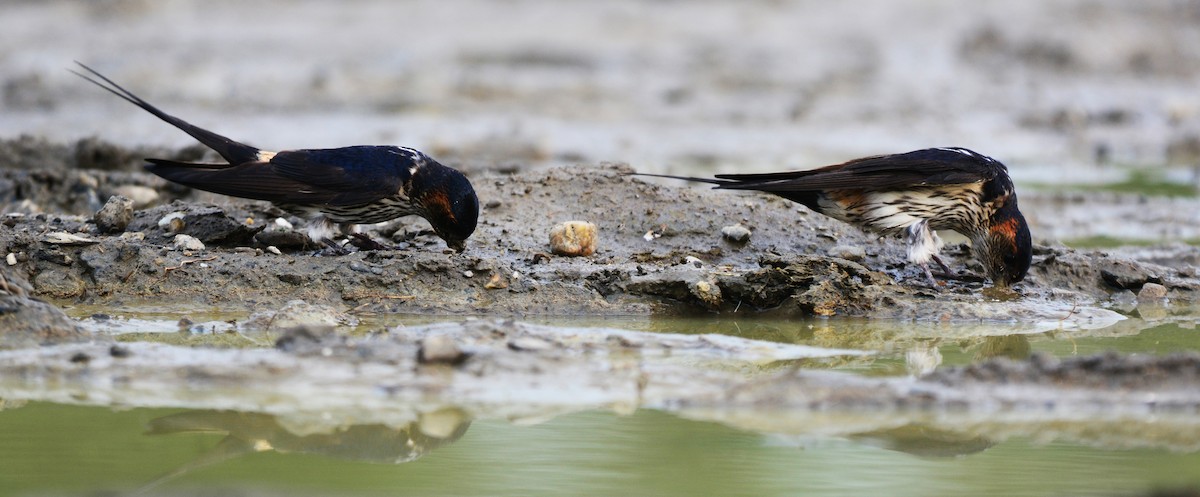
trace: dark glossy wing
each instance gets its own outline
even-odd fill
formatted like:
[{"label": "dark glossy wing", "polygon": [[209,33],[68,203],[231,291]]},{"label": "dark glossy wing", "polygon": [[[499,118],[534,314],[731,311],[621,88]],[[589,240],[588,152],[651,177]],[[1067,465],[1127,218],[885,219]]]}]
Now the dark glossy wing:
[{"label": "dark glossy wing", "polygon": [[915,186],[971,183],[989,179],[1004,171],[1003,164],[981,154],[963,148],[933,148],[898,154],[867,157],[839,164],[806,171],[758,174],[724,174],[715,176],[725,181],[716,188],[754,190],[770,192],[797,192],[848,189],[886,190],[907,188]]},{"label": "dark glossy wing", "polygon": [[201,190],[238,197],[284,203],[319,204],[328,202],[337,196],[336,192],[315,188],[304,182],[281,176],[269,162],[252,162],[231,166],[224,164],[211,165],[179,162],[159,159],[146,159],[151,164],[146,166],[147,170],[170,181]]},{"label": "dark glossy wing", "polygon": [[302,183],[315,193],[321,192],[333,195],[326,203],[334,205],[361,205],[394,195],[401,190],[411,176],[413,167],[419,167],[424,161],[423,156],[412,150],[386,146],[356,146],[333,149],[316,149],[285,151],[278,153],[269,161],[274,173],[282,178]]},{"label": "dark glossy wing", "polygon": [[366,204],[398,193],[411,174],[410,168],[418,164],[421,155],[393,147],[375,147],[365,146],[334,149],[296,150],[279,152],[266,161],[250,162],[233,166],[186,163],[150,158],[148,170],[168,180],[198,189],[226,195],[283,203],[305,204],[354,205]]}]

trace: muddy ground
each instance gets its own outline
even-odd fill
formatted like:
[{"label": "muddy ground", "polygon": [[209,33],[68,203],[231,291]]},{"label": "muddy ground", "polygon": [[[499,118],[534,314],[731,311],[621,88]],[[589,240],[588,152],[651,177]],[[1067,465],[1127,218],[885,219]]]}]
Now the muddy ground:
[{"label": "muddy ground", "polygon": [[[420,218],[411,217],[368,230],[367,234],[398,249],[335,255],[305,237],[302,221],[264,203],[225,198],[179,188],[140,170],[139,152],[89,140],[65,146],[18,139],[0,144],[16,166],[3,170],[0,195],[7,213],[0,241],[9,280],[29,283],[29,295],[54,301],[100,305],[145,301],[161,306],[186,304],[249,312],[277,308],[289,300],[330,303],[360,312],[389,313],[520,315],[612,315],[709,312],[862,317],[923,320],[1068,321],[1137,292],[1154,302],[1192,303],[1200,294],[1195,266],[1179,263],[1197,255],[1180,247],[1170,260],[1071,249],[1039,240],[1031,273],[1012,296],[993,294],[963,244],[948,247],[948,262],[965,277],[944,279],[945,286],[931,287],[917,268],[905,263],[902,243],[875,237],[784,200],[764,195],[721,192],[683,183],[659,184],[634,176],[628,164],[575,165],[517,174],[483,170],[471,174],[483,206],[479,227],[462,254],[451,253]],[[593,256],[570,257],[551,254],[547,236],[554,225],[567,220],[591,221],[598,226],[599,248]],[[102,230],[93,216],[111,197],[124,193],[139,203],[125,229]],[[721,228],[740,224],[752,232],[746,243],[723,237]],[[204,248],[178,246],[181,234],[197,239]],[[185,157],[192,149],[167,154]]]},{"label": "muddy ground", "polygon": [[[293,342],[333,340],[350,348],[319,346],[335,371],[339,362],[379,353],[388,367],[407,371],[432,332],[401,328],[385,331],[389,345],[287,330],[344,325],[356,316],[389,313],[441,315],[454,322],[464,315],[487,316],[488,321],[464,328],[469,336],[528,336],[527,325],[490,320],[503,316],[672,314],[860,317],[990,327],[998,334],[1103,328],[1140,313],[1141,323],[1190,318],[1200,287],[1194,264],[1198,250],[1182,246],[1136,251],[1075,250],[1039,239],[1033,269],[1012,295],[995,294],[978,278],[947,279],[945,286],[930,287],[918,269],[905,264],[900,242],[878,238],[766,195],[731,194],[688,184],[652,182],[632,175],[629,165],[576,165],[529,172],[468,171],[484,206],[479,228],[461,255],[449,250],[415,217],[368,229],[367,234],[398,249],[337,255],[304,239],[301,222],[264,203],[218,197],[173,186],[139,170],[143,153],[182,157],[197,151],[132,150],[92,140],[63,145],[22,138],[0,143],[8,167],[0,171],[0,197],[7,212],[0,235],[0,252],[5,253],[4,346],[13,350],[0,357],[11,383],[5,397],[59,398],[80,391],[99,403],[173,405],[173,395],[195,396],[196,378],[225,378],[236,384],[283,381],[239,370],[273,353],[295,362]],[[850,375],[774,377],[800,391],[784,397],[816,409],[830,402],[853,409],[885,406],[1019,410],[1032,405],[1015,392],[1009,401],[975,387],[981,383],[1010,383],[1012,375],[1037,379],[1044,364],[1037,362],[940,372],[913,385],[865,380]],[[99,307],[141,306],[253,313],[237,330],[272,327],[286,334],[276,351],[239,352],[111,342],[111,337],[91,335],[50,303]],[[488,403],[488,384],[513,373],[536,386],[529,395],[546,395],[545,377],[577,377],[592,364],[565,359],[630,346],[634,363],[647,360],[647,344],[673,351],[677,359],[686,348],[650,334],[611,331],[598,343],[540,335],[514,342],[462,345],[462,326],[439,361],[452,368],[482,368],[481,384],[453,396],[461,404]],[[671,367],[630,366],[628,390],[613,380],[613,365],[602,363],[593,394],[572,395],[562,407],[737,407],[769,401],[774,396],[744,397],[763,387],[742,386],[744,374],[670,363]],[[1099,395],[1098,383],[1132,379],[1119,356],[1096,359],[1104,368],[1078,362],[1051,383],[1076,385],[1081,393],[1071,411],[1089,403],[1134,410],[1147,408],[1145,396]],[[585,258],[553,255],[547,244],[550,227],[565,220],[586,220],[598,225],[599,251]],[[122,194],[138,199],[126,229],[101,230],[95,214],[113,195]],[[715,338],[700,348],[734,361],[769,362],[811,357],[803,354],[759,357],[746,351],[781,348],[755,341],[731,353]],[[153,361],[140,367],[184,370],[178,390],[170,378],[155,374],[155,385],[129,389],[130,382],[148,372],[121,370],[128,354]],[[447,388],[443,378],[426,377],[418,367],[415,375],[367,375],[394,379],[393,389]],[[1196,390],[1170,388],[1152,406],[1191,409],[1200,405]],[[1192,386],[1199,358],[1184,355],[1162,371],[1182,371],[1174,380]],[[980,272],[964,246],[950,246],[948,263],[967,274]],[[506,394],[514,409],[553,409],[516,389]],[[747,243],[726,241],[721,228],[740,223],[753,233]],[[523,350],[521,360],[479,366],[480,357]],[[220,385],[210,385],[216,404],[240,402]],[[851,338],[823,340],[826,347],[863,346]],[[204,248],[176,247],[181,234],[196,238]],[[69,387],[33,394],[46,382]],[[853,353],[821,348],[817,356]],[[842,397],[855,388],[865,388],[863,396]],[[111,394],[95,389],[96,380],[110,386]],[[284,411],[309,411],[298,402]],[[504,411],[495,405],[472,413]],[[891,394],[874,401],[880,388]],[[363,407],[345,398],[345,407]],[[371,380],[360,388],[380,388]]]}]

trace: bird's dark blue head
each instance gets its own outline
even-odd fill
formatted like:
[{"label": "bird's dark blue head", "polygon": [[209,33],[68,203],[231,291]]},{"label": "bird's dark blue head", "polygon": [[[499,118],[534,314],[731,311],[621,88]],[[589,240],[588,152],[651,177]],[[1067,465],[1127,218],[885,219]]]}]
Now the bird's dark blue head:
[{"label": "bird's dark blue head", "polygon": [[410,195],[421,207],[425,217],[429,222],[437,235],[445,241],[449,247],[459,252],[465,250],[465,241],[475,230],[479,214],[479,202],[473,187],[467,178],[460,172],[429,159],[413,171]]},{"label": "bird's dark blue head", "polygon": [[1010,195],[992,216],[983,250],[979,257],[984,264],[986,272],[997,286],[1006,287],[1024,279],[1030,267],[1032,259],[1032,247],[1031,236],[1027,222],[1018,208],[1015,195]]}]

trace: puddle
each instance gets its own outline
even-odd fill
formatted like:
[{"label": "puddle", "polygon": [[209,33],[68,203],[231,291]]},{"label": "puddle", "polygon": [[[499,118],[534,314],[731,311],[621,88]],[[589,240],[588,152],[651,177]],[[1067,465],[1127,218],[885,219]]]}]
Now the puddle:
[{"label": "puddle", "polygon": [[[384,391],[374,407],[337,408],[343,401],[326,395],[325,402],[279,400],[306,394],[287,385],[268,393],[251,383],[203,391],[206,373],[187,364],[178,365],[191,373],[189,392],[151,395],[164,405],[220,405],[225,407],[191,409],[139,407],[138,396],[113,396],[118,391],[42,383],[41,389],[63,388],[59,403],[0,399],[0,459],[7,495],[143,492],[152,495],[197,495],[217,484],[226,489],[255,489],[253,495],[381,495],[388,494],[521,495],[608,494],[833,495],[854,481],[860,494],[919,495],[1140,495],[1153,489],[1200,488],[1200,423],[1194,411],[1121,409],[971,410],[817,410],[749,405],[706,407],[659,400],[656,408],[601,408],[585,399],[604,395],[562,390],[559,395],[583,395],[574,401],[522,395],[515,385],[501,397],[465,409]],[[720,316],[674,317],[544,317],[528,321],[577,345],[594,339],[571,330],[630,330],[671,334],[690,341],[715,334],[792,345],[863,350],[870,355],[772,361],[755,368],[731,367],[749,379],[793,368],[837,370],[866,378],[895,378],[1000,357],[1026,359],[1040,352],[1064,359],[1107,351],[1153,355],[1200,350],[1193,311],[1181,309],[1156,314],[1134,310],[1128,318],[1103,326],[1010,334],[1011,325],[935,323],[855,319],[751,319]],[[116,337],[175,344],[179,337],[234,336],[236,347],[269,348],[276,336],[245,337],[238,328],[248,315],[200,309],[144,312],[132,306],[113,309],[104,316],[88,306],[70,306],[65,310],[91,328]],[[427,316],[362,316],[344,331],[368,339],[379,329],[433,335],[446,319]],[[676,344],[664,363],[642,351],[643,376],[692,354]],[[729,370],[731,366],[710,358],[685,363],[700,375],[685,381],[700,384],[705,370]],[[180,314],[215,327],[211,333],[179,325]],[[353,366],[361,375],[389,374],[369,363]],[[135,358],[145,356],[151,345],[129,344]],[[621,384],[627,374],[614,369],[608,381]],[[284,367],[266,360],[250,362],[269,370]],[[795,390],[763,385],[785,397]],[[646,396],[670,387],[650,384]],[[141,380],[130,377],[129,389],[138,391]],[[96,380],[104,367],[92,359]]]},{"label": "puddle", "polygon": [[470,421],[453,417],[399,426],[351,426],[335,432],[308,432],[268,416],[170,409],[112,409],[34,403],[0,412],[0,455],[5,495],[125,493],[141,490],[151,495],[209,495],[222,489],[242,495],[630,495],[843,495],[850,483],[859,495],[1141,495],[1153,489],[1200,487],[1200,453],[1175,451],[1151,446],[1116,449],[1088,440],[1058,441],[1054,429],[1003,439],[903,425],[834,436],[781,434],[733,428],[719,423],[690,420],[655,411],[640,411],[624,416],[603,412],[581,412],[560,416],[535,425],[520,425],[501,420]]}]

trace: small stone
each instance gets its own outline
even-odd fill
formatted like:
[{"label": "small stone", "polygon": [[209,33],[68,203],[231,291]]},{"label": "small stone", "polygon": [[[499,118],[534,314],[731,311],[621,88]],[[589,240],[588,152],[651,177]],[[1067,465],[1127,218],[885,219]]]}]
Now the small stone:
[{"label": "small stone", "polygon": [[704,280],[700,280],[689,284],[689,290],[695,297],[706,305],[711,308],[719,308],[722,302],[722,294],[720,288],[715,282]]},{"label": "small stone", "polygon": [[104,205],[94,216],[94,221],[101,232],[110,233],[116,233],[124,231],[133,218],[133,201],[125,196],[115,195],[110,197]]},{"label": "small stone", "polygon": [[183,234],[177,234],[174,239],[174,249],[178,250],[193,251],[200,251],[205,249],[205,245],[201,241],[194,237]]},{"label": "small stone", "polygon": [[66,232],[59,231],[48,233],[42,238],[44,242],[57,245],[85,245],[98,243],[96,240]]},{"label": "small stone", "polygon": [[488,283],[485,284],[485,289],[503,289],[508,288],[508,282],[498,273],[494,273],[491,277]]},{"label": "small stone", "polygon": [[746,243],[750,238],[752,234],[751,230],[739,223],[737,224],[723,227],[721,230],[722,237],[727,240],[734,243]]},{"label": "small stone", "polygon": [[1153,277],[1146,268],[1139,264],[1123,261],[1111,261],[1106,266],[1101,268],[1101,277],[1104,282],[1118,289],[1128,289],[1132,290],[1140,288]]},{"label": "small stone", "polygon": [[702,260],[694,256],[689,255],[684,258],[685,264],[691,265],[697,268],[702,268],[704,264]]},{"label": "small stone", "polygon": [[294,229],[293,225],[286,219],[281,217],[275,219],[274,224],[279,227],[283,229]]},{"label": "small stone", "polygon": [[572,256],[589,256],[595,253],[597,240],[597,228],[595,224],[584,221],[567,221],[556,226],[550,231],[549,241],[552,252],[559,255]]},{"label": "small stone", "polygon": [[6,257],[6,261],[9,266],[13,266],[17,264],[18,262],[16,254],[9,252]]},{"label": "small stone", "polygon": [[1137,294],[1137,300],[1140,302],[1148,302],[1161,301],[1167,297],[1167,288],[1160,284],[1148,282],[1144,284],[1140,291]]},{"label": "small stone", "polygon": [[831,248],[826,253],[831,257],[839,258],[851,261],[860,261],[865,258],[866,254],[865,249],[859,246],[845,245],[838,245]]},{"label": "small stone", "polygon": [[181,211],[177,211],[168,214],[159,220],[157,224],[161,228],[173,232],[177,232],[183,229],[185,225],[183,219],[186,214]]},{"label": "small stone", "polygon": [[286,303],[277,310],[267,310],[256,312],[240,323],[241,331],[264,332],[270,332],[305,327],[315,330],[333,329],[339,326],[352,326],[357,325],[358,319],[331,305],[319,304],[311,304],[303,300],[293,300]]},{"label": "small stone", "polygon": [[266,247],[267,251],[275,255],[282,255],[282,253],[279,248],[273,245]]},{"label": "small stone", "polygon": [[461,274],[466,278],[471,278],[474,276],[474,272],[470,270],[466,270]]},{"label": "small stone", "polygon": [[418,362],[424,364],[458,364],[467,359],[468,355],[461,349],[453,338],[445,335],[430,335],[421,340],[418,355]]}]

